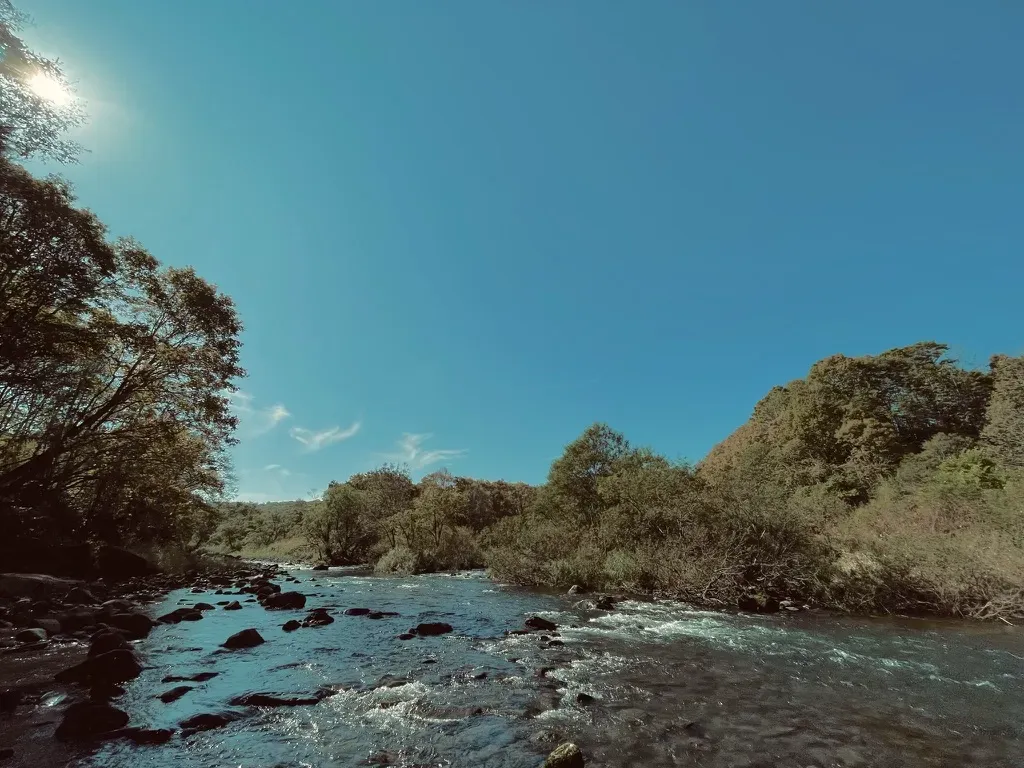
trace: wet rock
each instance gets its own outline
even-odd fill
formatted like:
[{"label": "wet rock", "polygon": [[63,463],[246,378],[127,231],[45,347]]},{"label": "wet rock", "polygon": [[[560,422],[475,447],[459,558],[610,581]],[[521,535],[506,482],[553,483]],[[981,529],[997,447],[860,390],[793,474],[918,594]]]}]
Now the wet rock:
[{"label": "wet rock", "polygon": [[315,566],[314,566],[312,570],[315,571],[325,571],[329,570],[329,566],[328,566],[324,564],[320,564]]},{"label": "wet rock", "polygon": [[176,624],[185,621],[197,621],[203,618],[202,613],[192,608],[187,607],[177,609],[160,617],[156,620],[161,623]]},{"label": "wet rock", "polygon": [[22,701],[24,695],[22,691],[16,690],[4,690],[0,691],[0,713],[11,713],[17,708]]},{"label": "wet rock", "polygon": [[565,645],[564,641],[560,640],[551,640],[547,643],[547,647],[561,647]]},{"label": "wet rock", "polygon": [[229,649],[242,649],[254,647],[264,643],[265,641],[256,629],[249,628],[235,634],[228,638],[222,646]]},{"label": "wet rock", "polygon": [[555,667],[542,667],[535,671],[535,677],[540,678],[545,678],[549,672],[555,671]]},{"label": "wet rock", "polygon": [[615,605],[615,600],[609,596],[602,596],[595,601],[594,605],[597,610],[609,611],[614,609]]},{"label": "wet rock", "polygon": [[286,622],[282,627],[283,631],[287,632],[291,632],[300,628],[304,625],[297,620],[292,619]]},{"label": "wet rock", "polygon": [[312,696],[297,696],[279,695],[271,693],[249,693],[231,699],[230,704],[234,706],[273,707],[307,706],[316,704],[333,694],[329,691],[320,691]]},{"label": "wet rock", "polygon": [[32,643],[45,642],[48,638],[46,630],[41,628],[31,628],[19,631],[15,636],[15,641],[22,643]]},{"label": "wet rock", "polygon": [[12,759],[15,753],[13,748],[5,748],[0,750],[0,762],[6,761]]},{"label": "wet rock", "polygon": [[525,626],[531,629],[537,630],[550,631],[557,630],[557,625],[555,623],[537,616],[529,617],[525,622]]},{"label": "wet rock", "polygon": [[68,592],[64,598],[65,603],[76,605],[96,605],[100,602],[95,595],[83,587],[75,587]]},{"label": "wet rock", "polygon": [[72,704],[64,713],[63,720],[56,730],[55,738],[64,741],[84,741],[102,738],[123,727],[128,723],[129,717],[125,712],[107,703],[94,701]]},{"label": "wet rock", "polygon": [[242,606],[237,600],[231,602],[224,605],[223,610],[242,610]]},{"label": "wet rock", "polygon": [[177,686],[159,695],[160,700],[166,703],[170,703],[179,699],[193,688],[189,686]]},{"label": "wet rock", "polygon": [[397,639],[405,641],[405,640],[409,640],[413,639],[417,636],[412,633],[403,633],[398,635],[397,634]]},{"label": "wet rock", "polygon": [[111,651],[130,648],[129,644],[121,633],[113,630],[101,630],[92,637],[88,657],[95,657]]},{"label": "wet rock", "polygon": [[162,680],[163,683],[181,682],[204,682],[218,676],[219,672],[203,672],[188,676],[179,676],[171,675],[165,676]]},{"label": "wet rock", "polygon": [[543,764],[542,768],[583,768],[586,764],[582,753],[578,746],[570,742],[562,744],[551,752]]},{"label": "wet rock", "polygon": [[104,611],[110,614],[115,614],[131,612],[134,610],[134,605],[131,601],[123,599],[112,599],[106,601],[101,604],[100,608]]},{"label": "wet rock", "polygon": [[97,552],[96,563],[99,574],[108,581],[119,582],[127,581],[134,577],[146,576],[157,572],[156,567],[145,558],[120,547],[104,546]]},{"label": "wet rock", "polygon": [[453,631],[452,625],[444,622],[428,622],[418,624],[412,632],[417,635],[422,637],[439,636]]},{"label": "wet rock", "polygon": [[683,729],[686,734],[692,738],[703,739],[707,739],[708,736],[703,726],[698,722],[693,721],[686,724]]},{"label": "wet rock", "polygon": [[205,602],[198,602],[193,605],[193,609],[197,611],[208,611],[215,610],[215,606]]},{"label": "wet rock", "polygon": [[301,626],[308,627],[314,627],[325,626],[334,622],[336,620],[323,608],[319,608],[311,611],[303,621]]},{"label": "wet rock", "polygon": [[138,727],[129,727],[119,729],[110,733],[107,737],[112,739],[117,738],[124,738],[136,744],[143,745],[163,744],[168,742],[174,734],[174,729],[149,729]]},{"label": "wet rock", "polygon": [[577,694],[576,699],[577,703],[584,706],[594,703],[597,699],[593,696],[582,692]]},{"label": "wet rock", "polygon": [[82,584],[78,581],[41,574],[0,574],[0,597],[7,597],[14,598],[29,597],[35,599],[65,595],[73,588]]},{"label": "wet rock", "polygon": [[124,612],[111,615],[106,619],[106,623],[122,632],[128,639],[137,640],[146,638],[154,626],[154,621],[144,614],[137,612]]},{"label": "wet rock", "polygon": [[190,590],[192,594],[201,594],[205,591],[203,588],[199,587],[195,587]]},{"label": "wet rock", "polygon": [[220,728],[225,726],[234,720],[238,719],[236,715],[225,713],[203,713],[191,717],[179,723],[179,725],[183,730],[185,735],[189,735],[193,733]]},{"label": "wet rock", "polygon": [[737,604],[740,610],[759,613],[773,613],[779,610],[780,604],[778,600],[760,593],[749,593],[740,597]]},{"label": "wet rock", "polygon": [[301,592],[283,592],[268,595],[262,602],[266,609],[301,609],[305,607],[306,597]]},{"label": "wet rock", "polygon": [[370,609],[364,608],[349,608],[344,611],[344,615],[351,616],[363,616],[367,615],[371,613]]},{"label": "wet rock", "polygon": [[135,656],[130,650],[122,649],[116,649],[100,654],[57,674],[54,680],[64,683],[119,683],[136,678],[141,673],[142,668]]}]

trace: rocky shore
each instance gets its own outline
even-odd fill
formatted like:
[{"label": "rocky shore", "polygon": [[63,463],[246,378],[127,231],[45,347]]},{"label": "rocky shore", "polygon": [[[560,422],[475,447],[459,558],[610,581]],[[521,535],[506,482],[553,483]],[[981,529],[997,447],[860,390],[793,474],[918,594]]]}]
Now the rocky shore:
[{"label": "rocky shore", "polygon": [[[312,706],[339,692],[329,687],[300,693],[251,692],[225,702],[225,709],[192,715],[171,729],[139,721],[120,702],[127,684],[141,674],[147,662],[134,646],[159,625],[202,621],[208,611],[235,611],[252,602],[269,611],[300,611],[306,608],[306,594],[286,588],[297,580],[279,565],[236,562],[210,570],[175,575],[157,573],[143,560],[125,552],[119,568],[87,581],[40,574],[0,574],[0,747],[0,763],[47,765],[67,764],[77,754],[107,740],[126,740],[139,744],[158,744],[224,726],[243,716],[247,708]],[[183,672],[162,677],[167,687],[158,698],[168,705],[219,674],[216,670],[197,673]],[[506,635],[537,634],[543,645],[562,645],[556,624],[539,617],[530,617],[521,629],[506,630]],[[337,619],[325,608],[312,608],[303,619],[288,619],[280,628],[286,633],[329,625]],[[225,638],[221,648],[224,653],[239,651],[266,643],[258,630],[250,627]],[[448,622],[423,622],[393,636],[398,641],[435,637],[453,631]],[[571,744],[561,744],[544,764],[550,766],[582,766],[582,754]],[[198,598],[160,616],[154,606],[171,591],[185,589]],[[339,615],[374,621],[399,617],[396,613],[352,606]],[[611,608],[611,598],[601,598],[603,608]]]}]

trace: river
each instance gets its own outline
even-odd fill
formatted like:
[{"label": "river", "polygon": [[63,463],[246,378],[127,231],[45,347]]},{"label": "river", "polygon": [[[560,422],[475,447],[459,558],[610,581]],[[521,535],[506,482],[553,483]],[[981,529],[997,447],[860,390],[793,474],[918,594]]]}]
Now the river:
[{"label": "river", "polygon": [[[384,578],[291,570],[308,601],[304,611],[269,611],[247,602],[241,611],[208,611],[202,621],[158,626],[137,648],[148,666],[118,702],[140,726],[170,729],[194,714],[229,711],[244,716],[224,727],[149,747],[114,741],[75,759],[71,765],[110,768],[345,766],[377,765],[535,768],[560,740],[575,741],[592,766],[814,767],[1024,766],[1024,633],[1013,627],[943,622],[838,618],[810,613],[761,616],[701,611],[682,604],[627,601],[608,612],[572,608],[578,597],[550,595],[494,583],[479,574]],[[308,695],[326,686],[338,692],[314,706],[232,709],[229,700],[248,691]],[[170,704],[157,697],[173,686],[164,676],[218,672]],[[284,633],[281,624],[322,606],[338,619],[333,624]],[[539,634],[505,636],[535,614],[559,624],[560,636],[542,640]],[[443,636],[400,641],[396,635],[426,620],[450,622],[455,631]],[[219,647],[230,634],[255,627],[267,642],[250,650],[224,651]],[[153,615],[199,601],[216,602],[223,596],[180,591],[169,594]],[[397,612],[401,616],[377,620],[341,614],[350,606]]]}]

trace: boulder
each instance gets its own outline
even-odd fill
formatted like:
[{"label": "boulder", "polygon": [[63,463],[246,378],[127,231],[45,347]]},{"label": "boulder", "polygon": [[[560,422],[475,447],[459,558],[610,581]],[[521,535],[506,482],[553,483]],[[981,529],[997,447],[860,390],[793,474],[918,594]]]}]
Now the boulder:
[{"label": "boulder", "polygon": [[19,631],[15,636],[16,641],[24,644],[41,642],[45,642],[48,638],[46,630],[41,628],[30,628]]},{"label": "boulder", "polygon": [[40,619],[35,619],[33,622],[35,626],[44,630],[45,630],[48,636],[56,635],[61,633],[61,625],[59,620],[51,618],[44,618]]},{"label": "boulder", "polygon": [[130,646],[124,637],[121,633],[113,630],[101,630],[92,637],[88,657],[95,657],[108,652],[121,649],[130,649]]},{"label": "boulder", "polygon": [[385,618],[397,617],[401,615],[397,612],[383,611],[371,611],[370,613],[366,614],[366,618],[374,620],[379,620]]},{"label": "boulder", "polygon": [[58,618],[62,632],[69,634],[76,632],[95,625],[97,621],[97,612],[91,609],[80,608],[60,615]]},{"label": "boulder", "polygon": [[74,587],[64,596],[64,602],[73,605],[96,605],[100,603],[97,597],[84,587]]},{"label": "boulder", "polygon": [[160,617],[156,620],[161,623],[176,624],[182,621],[197,621],[202,619],[203,617],[201,612],[189,607],[177,609]]},{"label": "boulder", "polygon": [[329,566],[325,564],[318,564],[311,569],[314,571],[327,571],[329,570]]},{"label": "boulder", "polygon": [[62,722],[55,731],[55,738],[64,741],[84,741],[107,737],[112,732],[124,727],[128,723],[129,717],[125,712],[105,702],[87,701],[71,705],[64,713]]},{"label": "boulder", "polygon": [[230,649],[244,649],[254,647],[264,643],[265,641],[256,629],[249,628],[235,634],[228,638],[222,647]]},{"label": "boulder", "polygon": [[367,615],[371,613],[370,609],[364,608],[349,608],[344,611],[344,614],[348,616],[363,616]]},{"label": "boulder", "polygon": [[59,673],[55,677],[55,681],[63,683],[117,683],[133,679],[141,673],[142,668],[135,656],[130,650],[119,649],[109,651],[88,659],[83,662]]},{"label": "boulder", "polygon": [[300,628],[304,625],[297,620],[292,619],[286,622],[282,627],[283,631],[287,632],[291,632]]},{"label": "boulder", "polygon": [[0,574],[0,597],[18,598],[27,597],[36,600],[67,595],[70,590],[81,585],[80,581],[55,577],[43,574],[6,574]]},{"label": "boulder", "polygon": [[192,689],[192,686],[177,686],[159,695],[160,700],[166,703],[170,703],[179,699]]},{"label": "boulder", "polygon": [[154,625],[154,621],[146,615],[138,612],[125,612],[123,613],[116,613],[106,618],[105,623],[119,630],[128,638],[134,640],[146,638]]},{"label": "boulder", "polygon": [[242,610],[242,606],[237,600],[229,603],[224,606],[223,610]]},{"label": "boulder", "polygon": [[557,630],[557,626],[555,623],[537,616],[529,617],[525,622],[525,626],[531,629],[549,631]]},{"label": "boulder", "polygon": [[126,581],[132,578],[146,576],[157,572],[155,566],[142,556],[123,548],[111,546],[102,546],[96,554],[97,571],[106,581],[118,583]]},{"label": "boulder", "polygon": [[567,742],[562,744],[551,752],[543,764],[542,768],[583,768],[586,764],[582,753],[578,746],[572,743]]},{"label": "boulder", "polygon": [[417,635],[424,637],[435,636],[441,635],[453,631],[453,627],[449,624],[444,622],[430,622],[418,624],[412,632]]},{"label": "boulder", "polygon": [[602,596],[595,601],[595,608],[599,610],[609,611],[614,609],[615,606],[615,602],[613,598],[609,596]]},{"label": "boulder", "polygon": [[300,609],[304,608],[306,601],[306,596],[299,592],[292,591],[269,594],[261,601],[266,609]]},{"label": "boulder", "polygon": [[332,623],[336,620],[330,615],[325,608],[318,608],[309,612],[309,613],[302,623],[303,627],[313,627],[324,626]]},{"label": "boulder", "polygon": [[206,611],[215,610],[214,606],[208,603],[204,602],[199,602],[193,605],[193,609],[197,611]]},{"label": "boulder", "polygon": [[408,633],[404,633],[397,635],[397,639],[404,640],[402,641],[414,639],[417,636],[409,631]]}]

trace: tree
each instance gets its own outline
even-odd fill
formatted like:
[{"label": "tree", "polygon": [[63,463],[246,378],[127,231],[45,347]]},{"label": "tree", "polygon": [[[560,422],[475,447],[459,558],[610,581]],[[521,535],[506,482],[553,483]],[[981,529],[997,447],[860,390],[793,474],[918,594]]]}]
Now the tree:
[{"label": "tree", "polygon": [[307,538],[323,562],[330,564],[355,564],[363,561],[373,537],[373,528],[368,516],[368,501],[366,493],[355,488],[349,484],[332,482],[329,486],[317,508],[307,515],[304,522]]},{"label": "tree", "polygon": [[1024,357],[1013,357],[998,355],[991,359],[990,368],[993,379],[993,391],[986,413],[986,424],[982,433],[982,442],[995,456],[1007,466],[1024,468]]},{"label": "tree", "polygon": [[0,155],[10,154],[23,158],[36,156],[64,162],[73,162],[82,149],[78,144],[66,138],[66,133],[84,122],[84,111],[79,101],[74,95],[58,61],[45,58],[28,49],[18,34],[27,22],[27,17],[16,10],[10,0],[0,0]]},{"label": "tree", "polygon": [[588,522],[595,521],[602,507],[598,486],[599,479],[613,474],[621,463],[630,455],[631,449],[625,437],[604,424],[596,423],[586,429],[582,435],[566,447],[563,455],[552,464],[548,477],[548,485],[565,510]]},{"label": "tree", "polygon": [[410,508],[416,495],[417,490],[409,475],[408,469],[404,466],[387,463],[371,471],[354,475],[348,481],[351,486],[366,493],[368,505],[375,515],[379,530],[380,537],[392,548],[396,546],[399,528],[396,524],[396,517]]}]

